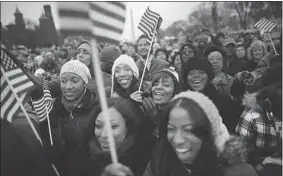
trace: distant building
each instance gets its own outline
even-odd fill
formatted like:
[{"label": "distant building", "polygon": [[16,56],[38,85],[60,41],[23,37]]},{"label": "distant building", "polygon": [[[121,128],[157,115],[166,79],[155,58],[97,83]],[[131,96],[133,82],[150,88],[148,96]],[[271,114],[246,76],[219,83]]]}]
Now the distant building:
[{"label": "distant building", "polygon": [[13,45],[23,45],[29,48],[34,48],[38,46],[51,46],[55,44],[58,44],[58,38],[53,18],[50,5],[44,5],[44,11],[39,19],[39,26],[35,23],[30,20],[24,20],[23,15],[18,8],[17,6],[14,14],[15,18],[15,21],[3,27],[1,24],[1,40],[4,44],[5,46],[9,48]]}]

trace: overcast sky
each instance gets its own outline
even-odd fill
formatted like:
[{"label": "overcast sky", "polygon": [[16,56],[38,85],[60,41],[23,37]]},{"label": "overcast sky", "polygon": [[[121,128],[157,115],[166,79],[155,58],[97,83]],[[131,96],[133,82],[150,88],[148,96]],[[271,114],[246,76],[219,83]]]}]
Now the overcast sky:
[{"label": "overcast sky", "polygon": [[[126,23],[123,35],[123,39],[128,39],[130,35],[130,8],[133,12],[133,17],[135,32],[136,37],[142,33],[136,28],[145,10],[149,6],[151,10],[155,11],[161,15],[163,19],[163,22],[161,28],[165,28],[172,24],[175,20],[183,20],[187,19],[189,13],[191,13],[197,5],[202,2],[126,2],[127,10]],[[3,25],[6,25],[13,21],[14,21],[14,13],[17,5],[19,9],[24,15],[24,19],[29,19],[39,24],[39,18],[43,11],[43,5],[47,4],[51,5],[52,12],[55,23],[56,28],[60,27],[59,26],[58,14],[57,9],[56,2],[1,2],[1,21]]]}]

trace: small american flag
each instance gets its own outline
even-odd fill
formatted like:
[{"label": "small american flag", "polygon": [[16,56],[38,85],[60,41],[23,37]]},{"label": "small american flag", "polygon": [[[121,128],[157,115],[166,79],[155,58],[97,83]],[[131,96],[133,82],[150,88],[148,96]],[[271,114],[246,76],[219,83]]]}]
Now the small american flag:
[{"label": "small american flag", "polygon": [[266,32],[270,33],[276,26],[276,24],[270,21],[263,19],[262,19],[258,21],[254,26],[261,31],[262,35],[265,31]]},{"label": "small american flag", "polygon": [[45,76],[39,76],[39,78],[43,87],[43,95],[44,95],[41,99],[34,101],[32,101],[32,104],[35,111],[38,116],[40,122],[45,121],[53,107],[53,100],[49,89],[48,88],[48,82]]},{"label": "small american flag", "polygon": [[[17,64],[17,61],[12,56],[10,57],[1,47],[1,117],[2,119],[6,119],[7,121],[12,122],[12,118],[21,111],[20,108],[20,103],[24,103],[24,102],[27,98],[27,92],[36,87],[33,83],[24,72]],[[14,93],[17,94],[21,102],[18,102]],[[13,87],[14,92],[12,90],[9,84]]]},{"label": "small american flag", "polygon": [[139,29],[146,35],[147,35],[148,38],[152,39],[156,34],[160,27],[163,20],[159,14],[150,10],[149,7],[148,7],[141,19],[140,24],[139,22],[138,29]]}]

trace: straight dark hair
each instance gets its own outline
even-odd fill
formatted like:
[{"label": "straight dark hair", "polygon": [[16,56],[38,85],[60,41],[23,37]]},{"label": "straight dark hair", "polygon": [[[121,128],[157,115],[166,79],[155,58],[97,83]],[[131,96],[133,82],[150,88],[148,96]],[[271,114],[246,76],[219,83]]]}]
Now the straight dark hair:
[{"label": "straight dark hair", "polygon": [[167,138],[167,127],[170,113],[174,108],[178,107],[186,109],[195,122],[195,126],[192,132],[197,136],[202,139],[202,144],[201,148],[196,157],[194,163],[187,167],[192,171],[192,173],[197,175],[208,176],[215,175],[219,176],[223,175],[218,165],[217,154],[215,145],[211,136],[211,126],[207,116],[206,116],[204,112],[196,102],[190,99],[186,98],[179,98],[170,102],[162,113],[160,120],[159,132],[160,136],[160,140],[158,144],[150,166],[155,175],[165,175],[163,176],[172,175],[185,176],[189,174],[185,168],[186,166],[180,161]]}]

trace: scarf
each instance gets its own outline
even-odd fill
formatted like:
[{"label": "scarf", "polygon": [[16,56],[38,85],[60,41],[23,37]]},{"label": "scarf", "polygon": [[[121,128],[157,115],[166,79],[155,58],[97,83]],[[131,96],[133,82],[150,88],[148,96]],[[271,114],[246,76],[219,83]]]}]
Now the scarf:
[{"label": "scarf", "polygon": [[86,89],[85,87],[84,91],[80,97],[72,101],[67,100],[64,95],[62,96],[61,101],[61,102],[66,110],[70,112],[71,111],[76,107],[78,106],[85,94],[86,90]]}]

